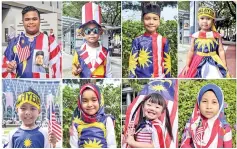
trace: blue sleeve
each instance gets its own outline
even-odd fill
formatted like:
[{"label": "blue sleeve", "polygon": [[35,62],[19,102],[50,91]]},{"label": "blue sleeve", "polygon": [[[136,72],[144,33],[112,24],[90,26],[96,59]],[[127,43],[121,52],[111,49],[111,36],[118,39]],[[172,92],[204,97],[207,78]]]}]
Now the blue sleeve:
[{"label": "blue sleeve", "polygon": [[17,39],[20,37],[18,37],[11,39],[11,40],[6,49],[4,53],[4,55],[7,59],[9,61],[15,60],[16,62],[17,57],[16,56],[16,52],[15,54],[16,50],[16,46],[15,49],[15,53],[14,50],[14,46],[16,45],[17,41]]},{"label": "blue sleeve", "polygon": [[171,67],[172,69],[171,64],[171,57],[169,49],[169,42],[167,38],[164,46],[164,68],[165,78],[171,78]]},{"label": "blue sleeve", "polygon": [[138,50],[139,52],[138,44],[139,44],[136,38],[135,38],[132,43],[132,50],[130,54],[129,61],[129,76],[127,77],[132,78],[136,78],[136,70],[138,62]]}]

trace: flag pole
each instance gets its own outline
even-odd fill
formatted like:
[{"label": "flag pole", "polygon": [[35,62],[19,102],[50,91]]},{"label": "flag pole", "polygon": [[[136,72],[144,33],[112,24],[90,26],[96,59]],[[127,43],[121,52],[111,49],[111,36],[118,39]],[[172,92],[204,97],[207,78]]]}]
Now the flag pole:
[{"label": "flag pole", "polygon": [[[52,94],[50,92],[50,127],[51,125],[50,130],[51,134],[52,132],[52,126],[53,128],[52,123],[52,107],[53,109],[52,102]],[[51,143],[50,147],[52,145]]]}]

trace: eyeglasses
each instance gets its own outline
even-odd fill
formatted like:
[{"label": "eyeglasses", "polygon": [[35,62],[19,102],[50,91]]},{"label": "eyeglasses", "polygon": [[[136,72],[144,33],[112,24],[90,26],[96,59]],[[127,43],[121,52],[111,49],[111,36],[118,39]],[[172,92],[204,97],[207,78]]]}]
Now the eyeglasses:
[{"label": "eyeglasses", "polygon": [[86,28],[84,31],[85,34],[88,35],[92,33],[93,31],[94,34],[98,34],[99,32],[99,28],[97,27],[93,28]]}]

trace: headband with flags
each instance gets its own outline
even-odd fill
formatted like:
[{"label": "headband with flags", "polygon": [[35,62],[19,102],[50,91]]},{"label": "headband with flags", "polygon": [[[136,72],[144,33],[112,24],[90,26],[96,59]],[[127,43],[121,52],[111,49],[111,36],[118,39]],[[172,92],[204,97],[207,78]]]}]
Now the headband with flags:
[{"label": "headband with flags", "polygon": [[[165,143],[165,147],[170,148],[168,147],[172,147],[174,148],[178,147],[177,133],[178,127],[178,117],[177,113],[178,109],[177,108],[178,104],[177,91],[177,82],[174,80],[154,80],[145,85],[142,90],[135,99],[134,98],[132,102],[128,107],[126,112],[125,127],[124,133],[126,137],[129,124],[133,122],[136,126],[138,124],[139,116],[140,111],[142,102],[146,96],[152,93],[159,93],[166,100],[167,108],[169,111],[170,116],[170,120],[172,127],[173,141],[171,138],[168,134],[168,132],[166,129],[164,139]],[[165,126],[165,112],[160,116],[160,122],[161,120],[163,126]],[[129,147],[125,144],[123,144],[124,147]],[[155,133],[157,132],[152,132]],[[156,134],[159,135],[161,134]]]}]

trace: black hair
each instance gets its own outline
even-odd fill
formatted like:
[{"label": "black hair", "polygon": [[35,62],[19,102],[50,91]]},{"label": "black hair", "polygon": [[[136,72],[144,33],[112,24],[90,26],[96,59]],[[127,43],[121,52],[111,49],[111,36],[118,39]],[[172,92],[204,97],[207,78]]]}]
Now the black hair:
[{"label": "black hair", "polygon": [[44,58],[44,52],[42,51],[37,51],[36,54],[36,58],[38,55],[42,55]]},{"label": "black hair", "polygon": [[40,12],[33,6],[27,6],[23,8],[22,13],[22,18],[23,18],[25,14],[31,11],[33,11],[37,12],[39,18],[40,20]]},{"label": "black hair", "polygon": [[43,31],[44,34],[48,36],[48,35],[47,31]]},{"label": "black hair", "polygon": [[144,19],[144,15],[148,13],[153,13],[159,16],[160,19],[161,11],[161,10],[158,4],[154,4],[148,3],[150,4],[145,4],[142,8],[142,21]]},{"label": "black hair", "polygon": [[[141,103],[142,108],[144,107],[144,103],[147,101],[151,102],[152,103],[157,104],[163,107],[163,109],[162,113],[165,112],[166,114],[165,125],[167,129],[168,133],[170,136],[173,141],[173,139],[172,128],[169,115],[169,111],[168,111],[165,99],[159,94],[157,93],[152,93],[148,95],[147,95],[143,101]],[[140,113],[138,125],[135,126],[136,132],[139,128],[139,126],[141,122],[145,120],[145,117],[143,117],[143,111],[144,110],[140,109]]]}]

